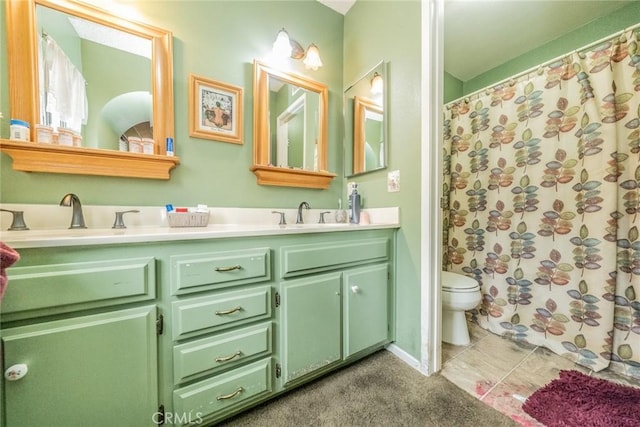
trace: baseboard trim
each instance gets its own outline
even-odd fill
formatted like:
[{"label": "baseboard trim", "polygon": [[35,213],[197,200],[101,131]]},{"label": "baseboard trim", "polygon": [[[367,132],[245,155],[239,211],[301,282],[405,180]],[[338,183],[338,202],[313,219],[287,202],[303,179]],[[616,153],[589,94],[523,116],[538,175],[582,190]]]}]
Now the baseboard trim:
[{"label": "baseboard trim", "polygon": [[401,348],[394,344],[391,344],[386,347],[386,350],[390,352],[411,367],[415,369],[425,376],[428,375],[428,371],[423,370],[419,361]]}]

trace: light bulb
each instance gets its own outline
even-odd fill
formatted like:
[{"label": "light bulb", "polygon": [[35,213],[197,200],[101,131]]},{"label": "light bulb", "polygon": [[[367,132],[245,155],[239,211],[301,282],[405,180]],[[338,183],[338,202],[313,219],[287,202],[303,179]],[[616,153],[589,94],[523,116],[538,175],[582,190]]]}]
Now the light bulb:
[{"label": "light bulb", "polygon": [[292,50],[290,40],[288,34],[284,28],[278,33],[277,40],[273,43],[273,52],[277,57],[282,58],[287,58],[291,56]]},{"label": "light bulb", "polygon": [[372,94],[379,94],[383,92],[383,79],[381,75],[376,72],[375,72],[373,77],[371,81],[371,88],[370,90]]},{"label": "light bulb", "polygon": [[307,69],[311,69],[315,71],[323,65],[319,53],[319,48],[313,43],[308,47],[305,59],[303,61]]}]

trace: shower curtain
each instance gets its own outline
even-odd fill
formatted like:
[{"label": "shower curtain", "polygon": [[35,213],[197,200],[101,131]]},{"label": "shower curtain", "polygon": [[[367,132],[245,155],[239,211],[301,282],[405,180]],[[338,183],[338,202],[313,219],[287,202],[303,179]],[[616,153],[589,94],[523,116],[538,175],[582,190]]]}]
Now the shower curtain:
[{"label": "shower curtain", "polygon": [[498,334],[544,346],[598,372],[610,365],[615,371],[640,379],[640,51],[636,33],[629,31],[581,52],[572,53],[525,76],[486,90],[476,97],[447,105],[444,121],[445,173],[445,269],[473,277],[481,283],[482,303],[470,313],[473,321]]}]

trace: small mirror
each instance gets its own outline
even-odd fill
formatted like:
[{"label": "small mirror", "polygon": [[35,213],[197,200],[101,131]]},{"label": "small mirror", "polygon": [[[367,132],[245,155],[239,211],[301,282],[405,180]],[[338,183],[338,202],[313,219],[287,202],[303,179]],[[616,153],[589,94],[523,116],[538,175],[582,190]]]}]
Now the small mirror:
[{"label": "small mirror", "polygon": [[328,90],[327,86],[297,74],[281,71],[259,62],[254,61],[254,164],[251,169],[256,175],[260,185],[270,185],[327,189],[335,175],[327,171],[327,132]]},{"label": "small mirror", "polygon": [[352,176],[386,168],[387,164],[386,111],[385,105],[386,95],[386,75],[384,62],[381,62],[346,90],[344,94],[345,142],[345,176]]}]

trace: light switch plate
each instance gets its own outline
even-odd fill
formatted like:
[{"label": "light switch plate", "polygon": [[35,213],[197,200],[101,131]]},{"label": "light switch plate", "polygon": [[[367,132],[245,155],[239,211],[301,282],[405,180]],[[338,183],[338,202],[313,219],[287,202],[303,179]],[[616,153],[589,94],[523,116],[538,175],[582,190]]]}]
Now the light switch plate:
[{"label": "light switch plate", "polygon": [[394,170],[396,171],[392,171],[388,172],[387,181],[387,188],[388,192],[399,192],[400,190],[400,171],[398,170]]}]

